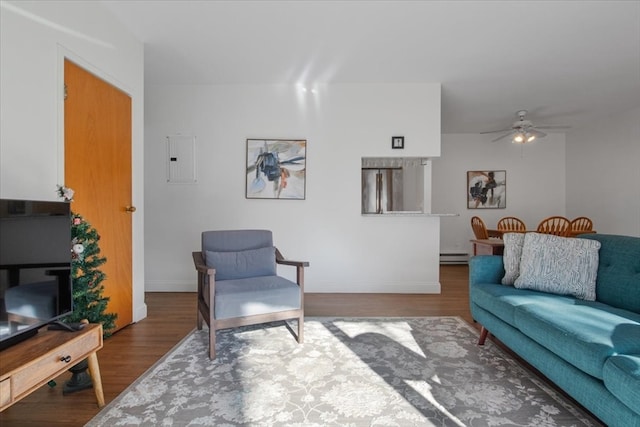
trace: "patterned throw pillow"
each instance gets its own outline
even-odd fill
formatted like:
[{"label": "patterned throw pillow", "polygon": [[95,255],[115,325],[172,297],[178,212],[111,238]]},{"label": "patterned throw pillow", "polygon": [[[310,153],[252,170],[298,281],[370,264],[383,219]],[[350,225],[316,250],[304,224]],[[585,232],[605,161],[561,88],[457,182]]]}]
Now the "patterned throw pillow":
[{"label": "patterned throw pillow", "polygon": [[527,233],[525,236],[520,265],[520,274],[513,285],[517,288],[530,289],[564,295],[571,295],[579,299],[593,301],[596,297],[596,279],[598,266],[600,242],[587,239],[561,237],[552,235],[535,233]]},{"label": "patterned throw pillow", "polygon": [[507,285],[513,285],[520,273],[520,264],[523,246],[524,246],[525,233],[506,233],[503,235],[504,247],[503,259],[505,271],[505,275],[502,279],[502,284]]}]

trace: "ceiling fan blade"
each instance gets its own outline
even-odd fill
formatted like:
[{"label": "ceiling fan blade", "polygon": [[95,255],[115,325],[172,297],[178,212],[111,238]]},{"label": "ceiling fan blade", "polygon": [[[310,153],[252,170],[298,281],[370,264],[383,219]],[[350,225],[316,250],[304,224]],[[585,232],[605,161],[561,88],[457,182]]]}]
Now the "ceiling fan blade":
[{"label": "ceiling fan blade", "polygon": [[539,126],[537,125],[533,127],[539,129],[569,129],[572,127],[570,126],[543,126],[545,125]]},{"label": "ceiling fan blade", "polygon": [[507,128],[505,129],[490,131],[480,132],[480,134],[484,134],[495,133],[511,131],[513,129],[511,128]]},{"label": "ceiling fan blade", "polygon": [[537,138],[542,138],[548,135],[546,133],[536,129],[532,129],[528,131]]},{"label": "ceiling fan blade", "polygon": [[513,132],[510,132],[497,138],[492,140],[492,142],[496,142],[513,134]]}]

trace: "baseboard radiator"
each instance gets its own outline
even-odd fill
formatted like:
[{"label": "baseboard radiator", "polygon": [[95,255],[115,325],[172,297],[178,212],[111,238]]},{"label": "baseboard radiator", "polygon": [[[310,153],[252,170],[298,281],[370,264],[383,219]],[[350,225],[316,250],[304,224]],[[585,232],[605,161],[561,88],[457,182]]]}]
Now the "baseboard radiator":
[{"label": "baseboard radiator", "polygon": [[440,264],[468,264],[469,254],[465,252],[448,252],[444,253],[440,253]]}]

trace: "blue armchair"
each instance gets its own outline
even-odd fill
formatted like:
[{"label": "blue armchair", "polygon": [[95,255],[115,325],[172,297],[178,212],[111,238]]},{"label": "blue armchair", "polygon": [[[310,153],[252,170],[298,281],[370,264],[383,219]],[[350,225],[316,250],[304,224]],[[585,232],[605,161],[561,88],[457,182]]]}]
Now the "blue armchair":
[{"label": "blue armchair", "polygon": [[[271,230],[225,230],[223,231],[207,231],[202,233],[202,251],[192,253],[198,277],[197,306],[197,328],[202,329],[204,320],[209,326],[209,357],[214,360],[216,356],[215,346],[217,330],[284,320],[297,319],[297,341],[302,344],[304,332],[304,267],[309,266],[309,262],[286,260],[273,244]],[[277,264],[293,266],[297,269],[297,284],[277,275]]]}]

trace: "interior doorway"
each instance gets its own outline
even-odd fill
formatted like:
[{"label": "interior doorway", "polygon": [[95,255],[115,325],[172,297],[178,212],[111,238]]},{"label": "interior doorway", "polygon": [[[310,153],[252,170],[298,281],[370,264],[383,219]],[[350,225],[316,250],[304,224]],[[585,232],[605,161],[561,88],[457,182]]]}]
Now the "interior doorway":
[{"label": "interior doorway", "polygon": [[104,295],[110,298],[106,312],[117,313],[116,331],[132,323],[133,304],[132,269],[132,215],[135,209],[132,205],[132,179],[131,158],[132,130],[131,98],[124,92],[65,58],[64,69],[65,94],[64,109],[64,145],[65,185],[75,190],[74,200],[71,207],[74,212],[83,216],[99,232],[101,255],[108,259],[101,269],[106,274]]}]

